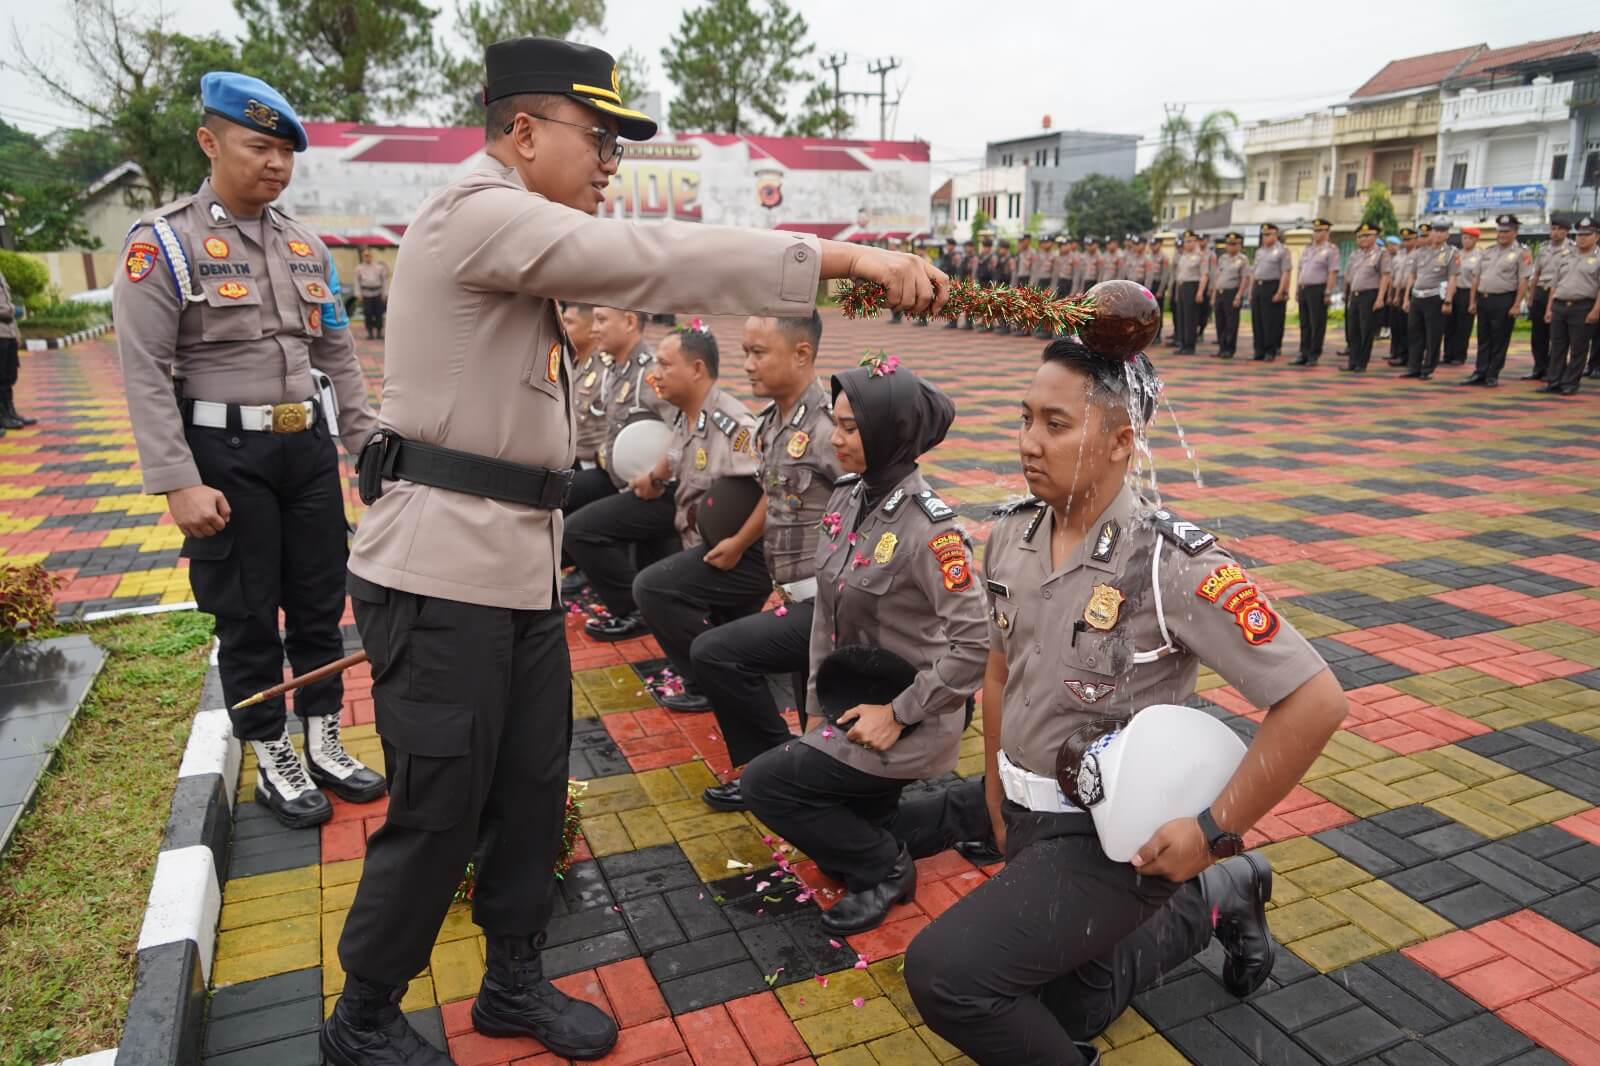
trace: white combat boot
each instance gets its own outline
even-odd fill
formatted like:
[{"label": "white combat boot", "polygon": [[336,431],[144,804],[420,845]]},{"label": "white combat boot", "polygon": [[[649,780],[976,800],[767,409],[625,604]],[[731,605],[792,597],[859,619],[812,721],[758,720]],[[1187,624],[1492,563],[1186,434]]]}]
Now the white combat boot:
[{"label": "white combat boot", "polygon": [[271,740],[253,740],[249,742],[258,760],[255,800],[270,810],[285,826],[293,829],[306,828],[327,822],[332,816],[331,802],[312,782],[286,731]]},{"label": "white combat boot", "polygon": [[350,755],[342,746],[339,715],[322,716],[309,716],[304,719],[306,734],[306,761],[311,779],[318,785],[327,789],[346,802],[361,803],[375,801],[387,791],[385,778]]}]

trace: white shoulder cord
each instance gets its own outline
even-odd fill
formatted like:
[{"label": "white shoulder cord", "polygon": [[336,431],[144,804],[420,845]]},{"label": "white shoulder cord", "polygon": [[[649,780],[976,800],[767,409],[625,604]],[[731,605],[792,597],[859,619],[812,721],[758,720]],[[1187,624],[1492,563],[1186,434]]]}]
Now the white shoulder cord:
[{"label": "white shoulder cord", "polygon": [[204,292],[194,292],[187,257],[175,232],[166,218],[160,216],[152,223],[154,231],[168,257],[180,298],[187,303],[205,301]]},{"label": "white shoulder cord", "polygon": [[1145,652],[1134,652],[1131,662],[1139,664],[1154,662],[1177,651],[1166,625],[1161,585],[1160,568],[1161,558],[1165,542],[1165,538],[1158,534],[1152,557],[1151,578],[1156,616],[1163,643],[1159,648]]}]

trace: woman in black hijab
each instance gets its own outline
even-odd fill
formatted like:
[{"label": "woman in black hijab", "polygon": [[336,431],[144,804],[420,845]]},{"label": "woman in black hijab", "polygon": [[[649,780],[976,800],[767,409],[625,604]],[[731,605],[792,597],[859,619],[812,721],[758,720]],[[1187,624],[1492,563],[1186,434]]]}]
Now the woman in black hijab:
[{"label": "woman in black hijab", "polygon": [[[824,873],[845,883],[848,891],[821,919],[831,933],[847,935],[875,928],[894,905],[914,897],[917,874],[911,856],[888,828],[905,785],[955,769],[967,700],[980,685],[987,656],[987,603],[971,570],[971,545],[954,512],[929,489],[918,468],[917,459],[944,439],[954,417],[954,405],[942,391],[882,356],[832,379],[835,427],[831,442],[847,475],[836,482],[817,555],[818,590],[811,639],[806,715],[813,727],[801,738],[769,751],[748,764],[740,788],[752,813],[816,861]],[[880,689],[885,661],[900,666],[909,682],[897,695]],[[854,679],[818,700],[829,673]]]}]

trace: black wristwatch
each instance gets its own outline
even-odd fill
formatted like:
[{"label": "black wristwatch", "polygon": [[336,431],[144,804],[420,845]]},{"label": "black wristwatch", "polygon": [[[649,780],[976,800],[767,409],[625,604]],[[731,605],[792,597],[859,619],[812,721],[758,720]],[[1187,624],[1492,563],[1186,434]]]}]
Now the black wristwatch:
[{"label": "black wristwatch", "polygon": [[1197,815],[1197,821],[1207,841],[1209,852],[1214,858],[1223,859],[1241,854],[1245,850],[1243,839],[1238,835],[1222,829],[1214,819],[1208,807]]}]

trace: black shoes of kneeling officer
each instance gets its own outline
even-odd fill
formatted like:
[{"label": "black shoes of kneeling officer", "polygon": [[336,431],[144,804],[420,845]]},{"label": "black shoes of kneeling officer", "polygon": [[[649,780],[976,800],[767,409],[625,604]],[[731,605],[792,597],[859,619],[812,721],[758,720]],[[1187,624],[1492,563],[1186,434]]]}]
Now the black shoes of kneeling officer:
[{"label": "black shoes of kneeling officer", "polygon": [[371,984],[353,975],[346,975],[345,986],[333,1012],[323,1024],[320,1034],[320,1048],[325,1060],[333,1066],[453,1066],[449,1055],[428,1043],[406,1020],[399,1005],[406,989]]},{"label": "black shoes of kneeling officer", "polygon": [[605,618],[592,618],[585,622],[585,632],[593,639],[604,642],[613,642],[631,639],[648,634],[648,627],[640,615],[635,612],[624,616],[613,616]]},{"label": "black shoes of kneeling officer", "polygon": [[702,712],[711,710],[711,703],[697,688],[685,683],[681,691],[657,697],[663,707],[676,712],[691,713]]},{"label": "black shoes of kneeling officer", "polygon": [[895,864],[883,882],[867,890],[847,893],[822,915],[821,924],[832,934],[852,935],[873,929],[882,923],[890,910],[897,904],[912,901],[916,892],[917,870],[905,845],[901,843]]},{"label": "black shoes of kneeling officer", "polygon": [[617,1024],[595,1005],[565,995],[544,977],[538,937],[487,935],[486,973],[470,1014],[476,1031],[494,1037],[531,1036],[560,1057],[582,1060],[598,1059],[611,1050],[618,1038]]},{"label": "black shoes of kneeling officer", "polygon": [[1229,993],[1244,999],[1258,989],[1270,974],[1275,960],[1276,944],[1267,925],[1264,909],[1272,894],[1272,871],[1267,859],[1258,852],[1251,852],[1214,864],[1199,875],[1200,892],[1214,920],[1214,933],[1225,953],[1221,982]]},{"label": "black shoes of kneeling officer", "polygon": [[702,794],[703,802],[712,809],[724,812],[741,812],[748,809],[743,797],[739,781],[735,779],[726,783],[706,788]]}]

